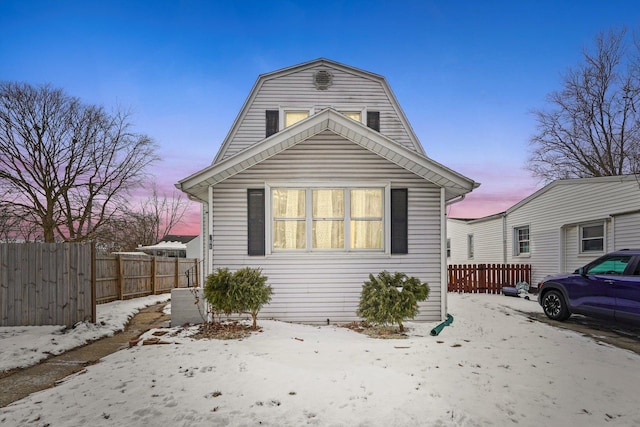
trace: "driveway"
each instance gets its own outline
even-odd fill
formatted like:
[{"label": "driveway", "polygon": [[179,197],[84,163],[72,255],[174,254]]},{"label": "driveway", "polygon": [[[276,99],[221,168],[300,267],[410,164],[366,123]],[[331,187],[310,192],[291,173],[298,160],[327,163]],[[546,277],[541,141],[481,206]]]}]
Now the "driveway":
[{"label": "driveway", "polygon": [[625,325],[603,320],[587,317],[580,315],[573,315],[567,320],[563,322],[555,321],[548,318],[542,313],[527,313],[528,317],[534,320],[546,323],[553,326],[574,331],[590,337],[595,340],[640,354],[640,327]]}]

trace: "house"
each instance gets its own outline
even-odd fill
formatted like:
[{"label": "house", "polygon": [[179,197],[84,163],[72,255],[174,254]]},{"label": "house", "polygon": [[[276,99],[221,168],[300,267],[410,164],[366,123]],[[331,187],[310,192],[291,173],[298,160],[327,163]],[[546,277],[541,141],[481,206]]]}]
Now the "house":
[{"label": "house", "polygon": [[563,272],[570,272],[610,251],[626,248],[640,248],[640,177],[633,175],[556,180],[521,201],[504,212],[478,219],[447,219],[448,264],[509,263],[527,263],[532,265],[532,282],[534,286],[547,275]]},{"label": "house", "polygon": [[157,243],[153,245],[136,247],[136,250],[149,255],[165,257],[190,258],[200,258],[200,241],[199,236],[189,235],[166,235]]},{"label": "house", "polygon": [[206,274],[225,267],[234,270],[247,266],[261,268],[273,290],[272,302],[261,311],[262,317],[308,323],[358,320],[356,314],[362,286],[371,273],[400,271],[429,283],[431,290],[429,299],[421,305],[418,320],[440,320],[446,316],[446,261],[444,252],[445,206],[474,189],[479,184],[428,158],[384,77],[326,59],[319,59],[259,76],[211,165],[180,181],[176,186],[201,204],[204,270]]}]

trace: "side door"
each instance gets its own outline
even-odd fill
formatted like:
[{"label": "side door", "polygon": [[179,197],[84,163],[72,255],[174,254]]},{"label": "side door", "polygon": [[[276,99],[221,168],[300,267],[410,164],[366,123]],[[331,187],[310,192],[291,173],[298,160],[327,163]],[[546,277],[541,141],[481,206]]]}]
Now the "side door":
[{"label": "side door", "polygon": [[626,322],[640,323],[640,256],[635,256],[632,265],[631,263],[624,275],[616,279],[614,286],[615,286],[616,303],[615,320]]}]

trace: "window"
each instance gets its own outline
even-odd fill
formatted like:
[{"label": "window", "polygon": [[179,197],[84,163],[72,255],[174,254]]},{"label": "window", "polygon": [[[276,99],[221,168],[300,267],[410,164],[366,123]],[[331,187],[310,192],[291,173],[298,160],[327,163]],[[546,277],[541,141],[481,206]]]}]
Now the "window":
[{"label": "window", "polygon": [[312,233],[313,249],[340,249],[344,248],[344,225],[345,203],[344,190],[340,189],[318,189],[312,191],[313,221]]},{"label": "window", "polygon": [[616,255],[618,256],[613,256],[602,259],[589,266],[587,269],[587,274],[617,275],[622,275],[626,269],[627,265],[631,259],[631,255]]},{"label": "window", "polygon": [[284,128],[288,127],[305,119],[309,116],[309,111],[285,111],[284,118]]},{"label": "window", "polygon": [[357,112],[343,112],[344,115],[356,121],[360,122],[361,120],[361,114],[358,110]]},{"label": "window", "polygon": [[446,243],[446,257],[449,258],[451,257],[451,239],[449,238],[447,238]]},{"label": "window", "polygon": [[468,259],[473,259],[474,257],[474,238],[473,234],[469,234],[468,236],[467,234],[467,243],[468,255]]},{"label": "window", "polygon": [[306,191],[298,189],[273,189],[272,194],[273,226],[273,249],[306,249]]},{"label": "window", "polygon": [[591,252],[600,252],[604,251],[604,223],[583,225],[579,226],[580,240],[580,253]]},{"label": "window", "polygon": [[354,189],[350,191],[350,245],[351,249],[383,249],[383,189]]},{"label": "window", "polygon": [[514,256],[527,255],[530,253],[530,237],[529,226],[520,227],[514,228]]},{"label": "window", "polygon": [[385,192],[383,188],[309,188],[305,189],[271,188],[272,230],[272,247],[274,251],[287,250],[384,250],[384,196]]}]

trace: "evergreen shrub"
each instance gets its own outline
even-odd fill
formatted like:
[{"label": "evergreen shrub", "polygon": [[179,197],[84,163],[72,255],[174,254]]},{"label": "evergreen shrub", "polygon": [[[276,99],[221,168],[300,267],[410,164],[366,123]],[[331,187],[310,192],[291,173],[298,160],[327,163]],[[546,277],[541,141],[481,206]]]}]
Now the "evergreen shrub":
[{"label": "evergreen shrub", "polygon": [[426,300],[430,290],[427,284],[414,277],[409,277],[404,273],[397,272],[393,274],[383,271],[376,276],[369,274],[369,280],[364,282],[362,289],[357,315],[371,323],[381,325],[397,323],[400,331],[404,331],[403,319],[414,319],[418,312],[418,302]]}]

